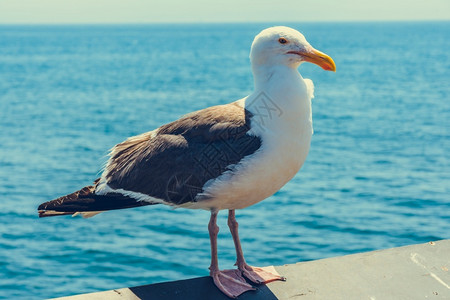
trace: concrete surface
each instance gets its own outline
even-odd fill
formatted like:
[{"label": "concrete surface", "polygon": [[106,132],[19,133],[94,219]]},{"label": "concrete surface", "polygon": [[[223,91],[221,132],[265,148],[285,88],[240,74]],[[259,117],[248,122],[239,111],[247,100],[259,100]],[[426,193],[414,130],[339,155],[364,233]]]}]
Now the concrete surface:
[{"label": "concrete surface", "polygon": [[[245,293],[238,298],[242,300],[251,299],[294,299],[305,300],[312,299],[379,300],[450,299],[450,239],[441,241],[350,255],[275,267],[280,274],[288,277],[286,282],[273,282],[267,285],[258,286],[258,290]],[[60,300],[109,299],[113,300],[136,299],[156,299],[160,300],[187,299],[228,299],[213,284],[209,276],[185,280],[153,284],[143,286],[58,298]]]}]

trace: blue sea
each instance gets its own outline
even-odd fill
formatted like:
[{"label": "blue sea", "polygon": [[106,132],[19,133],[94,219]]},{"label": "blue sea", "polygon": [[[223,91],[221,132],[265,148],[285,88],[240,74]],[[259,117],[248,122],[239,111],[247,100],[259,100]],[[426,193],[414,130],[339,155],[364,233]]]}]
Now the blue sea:
[{"label": "blue sea", "polygon": [[[36,208],[41,203],[77,190],[96,179],[111,147],[130,136],[151,130],[194,110],[239,99],[252,91],[253,82],[248,56],[252,38],[269,24],[172,25],[0,26],[0,299],[41,299],[208,275],[210,252],[207,224],[209,212],[153,206],[104,213],[90,219],[63,217],[38,219]],[[302,76],[313,79],[316,89],[313,104],[314,134],[309,156],[302,170],[275,195],[251,207],[237,212],[243,248],[249,263],[256,266],[280,265],[450,238],[450,22],[397,23],[308,23],[286,24],[302,31],[313,46],[334,58],[338,72],[326,72],[311,63],[300,66]],[[226,211],[219,214],[219,261],[222,268],[232,268],[235,258],[234,248],[226,223]]]}]

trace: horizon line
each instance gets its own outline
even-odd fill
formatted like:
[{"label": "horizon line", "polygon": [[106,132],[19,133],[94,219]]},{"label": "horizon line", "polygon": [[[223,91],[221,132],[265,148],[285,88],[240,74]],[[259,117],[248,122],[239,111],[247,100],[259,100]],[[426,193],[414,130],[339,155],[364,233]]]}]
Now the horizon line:
[{"label": "horizon line", "polygon": [[299,24],[304,23],[355,23],[409,23],[413,22],[422,23],[429,23],[450,22],[450,19],[401,19],[397,20],[391,19],[381,19],[377,20],[320,20],[316,21],[311,20],[301,21],[285,21],[282,22],[278,21],[253,21],[249,22],[243,21],[185,21],[179,22],[175,21],[139,22],[47,22],[19,22],[15,23],[7,22],[4,23],[0,22],[0,26],[15,26],[13,25],[22,26],[20,25],[26,26],[41,25],[45,26],[58,25],[79,25],[83,26],[90,25],[184,25],[182,24],[191,25],[195,25],[212,24],[216,25],[242,24],[257,24],[278,23],[280,24],[295,23]]}]

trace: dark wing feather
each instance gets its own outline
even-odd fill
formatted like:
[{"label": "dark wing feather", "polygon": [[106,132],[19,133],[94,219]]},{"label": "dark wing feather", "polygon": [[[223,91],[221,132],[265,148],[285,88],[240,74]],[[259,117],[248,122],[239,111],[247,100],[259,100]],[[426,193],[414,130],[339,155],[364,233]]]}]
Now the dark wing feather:
[{"label": "dark wing feather", "polygon": [[159,128],[155,137],[149,133],[129,139],[113,148],[112,154],[106,169],[106,175],[107,183],[111,188],[143,193],[176,205],[194,201],[197,194],[202,192],[203,185],[210,179],[216,178],[226,171],[229,166],[237,163],[244,157],[253,153],[261,146],[261,138],[247,134],[250,128],[252,114],[235,103],[212,107],[190,114],[174,122],[165,125]]},{"label": "dark wing feather", "polygon": [[98,179],[93,183],[95,185],[87,186],[73,193],[58,198],[54,200],[43,203],[38,207],[39,217],[55,216],[72,214],[76,212],[90,212],[111,210],[129,208],[152,204],[147,202],[137,201],[134,198],[128,197],[119,193],[110,193],[106,195],[95,195],[95,189]]}]

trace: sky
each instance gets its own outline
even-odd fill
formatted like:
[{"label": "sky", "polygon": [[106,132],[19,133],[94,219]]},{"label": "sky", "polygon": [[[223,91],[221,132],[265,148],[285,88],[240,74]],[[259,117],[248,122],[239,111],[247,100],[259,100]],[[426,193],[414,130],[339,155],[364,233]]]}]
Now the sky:
[{"label": "sky", "polygon": [[0,24],[31,24],[78,23],[193,23],[216,22],[281,22],[342,21],[395,21],[418,20],[450,20],[450,0],[322,0],[250,0],[245,1],[233,0],[222,1],[204,0],[0,0]]}]

